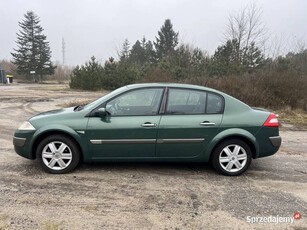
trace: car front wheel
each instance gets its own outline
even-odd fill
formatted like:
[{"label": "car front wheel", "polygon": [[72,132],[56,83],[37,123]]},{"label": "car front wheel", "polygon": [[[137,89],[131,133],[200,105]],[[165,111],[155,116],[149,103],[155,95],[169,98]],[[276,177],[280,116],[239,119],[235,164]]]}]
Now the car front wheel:
[{"label": "car front wheel", "polygon": [[43,170],[49,173],[57,174],[66,173],[72,171],[78,164],[80,160],[80,153],[79,149],[74,141],[70,138],[66,136],[62,135],[52,135],[45,138],[38,146],[36,154],[41,166]]},{"label": "car front wheel", "polygon": [[251,163],[252,159],[252,154],[249,146],[243,141],[239,139],[230,139],[222,142],[216,147],[212,154],[212,164],[216,170],[220,173],[224,175],[232,176],[236,176],[241,174],[247,170]]}]

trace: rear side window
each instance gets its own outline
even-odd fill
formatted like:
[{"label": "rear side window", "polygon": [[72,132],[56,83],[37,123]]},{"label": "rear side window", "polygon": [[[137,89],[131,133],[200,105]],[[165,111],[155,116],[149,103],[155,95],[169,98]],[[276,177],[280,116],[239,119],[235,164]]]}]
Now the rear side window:
[{"label": "rear side window", "polygon": [[187,114],[191,115],[196,114],[218,114],[223,113],[224,106],[224,102],[223,97],[217,94],[203,91],[188,89],[169,89],[168,98],[166,109],[166,114]]},{"label": "rear side window", "polygon": [[211,114],[218,114],[223,112],[223,98],[219,95],[211,93],[208,93],[207,104],[207,108],[206,113]]},{"label": "rear side window", "polygon": [[169,92],[168,97],[168,101],[166,109],[166,113],[169,114],[203,114],[205,113],[206,105],[206,101],[207,93],[202,91],[193,90],[179,89],[170,89]]}]

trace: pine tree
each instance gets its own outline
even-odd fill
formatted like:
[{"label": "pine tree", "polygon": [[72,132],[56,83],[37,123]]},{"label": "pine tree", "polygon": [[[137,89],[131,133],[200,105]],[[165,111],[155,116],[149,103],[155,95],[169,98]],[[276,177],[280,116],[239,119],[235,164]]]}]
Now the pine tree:
[{"label": "pine tree", "polygon": [[131,50],[130,55],[129,61],[133,63],[135,63],[139,65],[143,64],[146,61],[145,50],[142,45],[140,41],[138,39],[134,45],[133,45]]},{"label": "pine tree", "polygon": [[146,42],[145,36],[142,40],[142,46],[145,50],[146,61],[148,64],[152,64],[155,63],[156,59],[155,58],[156,55],[155,54],[154,46],[152,42],[150,40]]},{"label": "pine tree", "polygon": [[129,61],[136,64],[141,65],[150,64],[154,63],[155,58],[155,54],[152,43],[151,41],[147,41],[145,37],[143,37],[141,41],[137,40],[135,44],[132,47],[129,58]]},{"label": "pine tree", "polygon": [[212,59],[213,63],[213,75],[221,75],[236,74],[244,72],[251,72],[256,69],[264,63],[264,56],[259,48],[253,42],[247,47],[240,48],[237,39],[229,40],[223,45],[218,47]]},{"label": "pine tree", "polygon": [[127,61],[130,55],[130,44],[128,40],[129,39],[125,39],[124,44],[123,42],[122,47],[119,53],[119,55],[120,61],[124,62]]},{"label": "pine tree", "polygon": [[247,49],[245,53],[245,58],[243,59],[243,63],[246,69],[248,69],[248,71],[250,71],[254,69],[259,67],[260,66],[264,63],[264,56],[261,51],[255,44],[253,41]]},{"label": "pine tree", "polygon": [[41,81],[44,75],[50,75],[54,73],[55,67],[50,60],[51,56],[51,52],[48,41],[46,41],[47,37],[43,33],[43,29],[40,25],[40,18],[31,11],[29,11],[24,15],[25,19],[21,22],[19,22],[20,30],[17,34],[17,39],[16,43],[18,48],[14,50],[11,54],[13,57],[13,63],[17,65],[17,72],[22,75],[26,76],[29,80],[32,78],[30,72],[35,70],[35,81]]},{"label": "pine tree", "polygon": [[243,68],[242,61],[241,62],[242,54],[242,50],[238,49],[238,41],[235,39],[231,40],[229,40],[223,45],[218,47],[214,54],[212,59],[213,63],[211,71],[213,76],[214,75],[223,75],[236,74],[242,72]]},{"label": "pine tree", "polygon": [[173,31],[173,26],[170,19],[166,19],[163,26],[161,28],[159,32],[158,30],[158,37],[156,37],[156,42],[154,42],[154,44],[156,51],[157,59],[159,60],[170,55],[175,49],[175,48],[178,44],[178,34],[180,33]]}]

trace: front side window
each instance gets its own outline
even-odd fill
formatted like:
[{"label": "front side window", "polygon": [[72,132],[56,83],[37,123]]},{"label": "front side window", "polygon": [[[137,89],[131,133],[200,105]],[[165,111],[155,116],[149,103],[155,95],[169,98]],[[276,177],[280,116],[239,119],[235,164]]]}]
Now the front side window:
[{"label": "front side window", "polygon": [[161,99],[163,92],[163,88],[148,88],[144,89],[140,89],[128,92],[121,95],[109,101],[106,105],[106,109],[111,115],[116,116],[126,116],[131,115],[129,116],[152,115],[156,115],[158,112]]},{"label": "front side window", "polygon": [[193,90],[179,89],[170,89],[169,91],[167,104],[166,111],[167,114],[203,114],[205,113],[206,101],[207,93],[202,91]]}]

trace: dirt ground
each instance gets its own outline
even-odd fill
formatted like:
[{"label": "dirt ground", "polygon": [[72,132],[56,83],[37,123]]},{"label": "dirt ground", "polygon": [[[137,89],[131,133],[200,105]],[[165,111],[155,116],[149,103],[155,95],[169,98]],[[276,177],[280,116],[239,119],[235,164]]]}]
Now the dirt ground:
[{"label": "dirt ground", "polygon": [[[38,112],[49,110],[70,103],[99,97],[102,93],[79,92],[69,90],[67,86],[55,85],[16,85],[0,86],[0,229],[129,229],[276,229],[307,229],[307,131],[294,129],[293,127],[283,128],[281,134],[283,141],[280,151],[273,156],[253,161],[250,168],[244,175],[237,177],[227,177],[219,175],[207,164],[107,163],[82,165],[72,173],[63,175],[52,175],[44,173],[36,162],[22,158],[14,152],[12,141],[14,131],[22,122]],[[250,223],[251,217],[264,217],[262,221],[278,217],[281,222],[284,217],[292,217],[297,210],[301,214],[301,218],[291,223]]]}]

